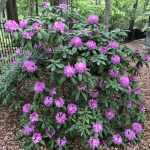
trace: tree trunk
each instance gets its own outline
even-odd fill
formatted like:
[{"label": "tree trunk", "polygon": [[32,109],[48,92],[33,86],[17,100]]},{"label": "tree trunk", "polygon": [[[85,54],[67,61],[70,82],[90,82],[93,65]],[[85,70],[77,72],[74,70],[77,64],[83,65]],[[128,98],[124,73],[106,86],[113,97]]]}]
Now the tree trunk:
[{"label": "tree trunk", "polygon": [[67,0],[52,0],[52,5],[57,6],[62,3],[68,3]]},{"label": "tree trunk", "polygon": [[109,30],[109,26],[110,14],[111,4],[111,0],[105,0],[105,14],[104,19],[105,31],[108,32]]},{"label": "tree trunk", "polygon": [[38,0],[35,0],[36,4],[36,14],[38,17],[39,12],[38,11]]},{"label": "tree trunk", "polygon": [[16,0],[8,0],[6,4],[7,14],[7,19],[12,20],[16,20],[14,21],[18,22],[18,14],[17,9]]},{"label": "tree trunk", "polygon": [[130,40],[132,40],[134,39],[134,29],[133,31],[135,21],[136,13],[136,12],[138,5],[138,0],[135,0],[133,6],[133,8],[130,22],[129,23],[129,29],[131,32],[132,33],[128,35],[132,37],[129,37]]},{"label": "tree trunk", "polygon": [[34,6],[34,0],[29,0],[29,6],[30,4],[29,11],[29,16],[33,16]]}]

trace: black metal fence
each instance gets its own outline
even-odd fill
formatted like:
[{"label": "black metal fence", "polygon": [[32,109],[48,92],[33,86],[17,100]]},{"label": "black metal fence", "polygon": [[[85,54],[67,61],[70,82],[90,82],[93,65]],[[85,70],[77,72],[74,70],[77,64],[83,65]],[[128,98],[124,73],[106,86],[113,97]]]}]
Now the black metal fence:
[{"label": "black metal fence", "polygon": [[11,58],[12,55],[15,51],[17,47],[13,44],[11,35],[9,33],[7,37],[4,35],[6,35],[5,32],[4,25],[6,21],[5,20],[1,20],[0,23],[0,63],[2,64],[10,62],[11,62],[16,58]]}]

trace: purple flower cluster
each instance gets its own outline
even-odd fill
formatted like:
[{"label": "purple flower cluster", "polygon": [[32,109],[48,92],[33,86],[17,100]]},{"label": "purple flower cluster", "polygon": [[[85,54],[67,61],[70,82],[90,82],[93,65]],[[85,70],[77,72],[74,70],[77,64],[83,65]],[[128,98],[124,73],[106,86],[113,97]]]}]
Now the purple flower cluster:
[{"label": "purple flower cluster", "polygon": [[88,103],[89,108],[92,109],[96,109],[98,106],[97,101],[94,99],[90,99]]},{"label": "purple flower cluster", "polygon": [[139,105],[138,107],[139,111],[144,112],[145,112],[145,106],[143,105]]},{"label": "purple flower cluster", "polygon": [[24,29],[27,25],[28,23],[29,22],[25,19],[24,19],[20,21],[19,24],[20,28]]},{"label": "purple flower cluster", "polygon": [[53,105],[53,98],[49,96],[46,96],[44,99],[44,105],[48,107],[51,107],[49,106]]},{"label": "purple flower cluster", "polygon": [[51,54],[52,52],[52,48],[48,47],[49,48],[45,48],[47,49],[45,50],[47,54]]},{"label": "purple flower cluster", "polygon": [[74,67],[73,67],[69,65],[68,65],[64,67],[64,76],[68,78],[70,78],[74,76],[75,72],[75,71]]},{"label": "purple flower cluster", "polygon": [[99,17],[97,15],[93,14],[91,16],[90,14],[87,18],[87,23],[91,25],[96,24],[98,24],[99,20]]},{"label": "purple flower cluster", "polygon": [[115,116],[115,112],[111,109],[107,109],[105,112],[105,116],[108,120],[112,120]]},{"label": "purple flower cluster", "polygon": [[8,20],[4,25],[4,27],[7,32],[11,32],[12,34],[12,32],[17,30],[18,28],[19,30],[19,25],[13,20]]},{"label": "purple flower cluster", "polygon": [[32,113],[32,115],[31,113],[29,118],[31,122],[35,122],[39,120],[39,115],[35,112]]},{"label": "purple flower cluster", "polygon": [[130,101],[128,101],[126,105],[127,110],[128,109],[132,107],[132,102]]},{"label": "purple flower cluster", "polygon": [[77,62],[75,65],[75,71],[82,74],[86,72],[87,68],[86,67],[86,63],[82,62]]},{"label": "purple flower cluster", "polygon": [[57,138],[56,142],[59,147],[64,147],[66,145],[67,141],[67,140],[65,136],[61,139],[62,138]]},{"label": "purple flower cluster", "polygon": [[31,104],[27,103],[23,105],[22,110],[23,113],[26,114],[30,111],[30,105]]},{"label": "purple flower cluster", "polygon": [[129,79],[130,79],[130,81],[134,82],[138,81],[138,77],[133,75],[131,75]]},{"label": "purple flower cluster", "polygon": [[34,91],[38,94],[42,93],[45,89],[45,84],[42,82],[36,82],[34,86]]},{"label": "purple flower cluster", "polygon": [[40,133],[34,133],[32,137],[32,142],[35,144],[40,143],[38,142],[42,141],[42,137]]},{"label": "purple flower cluster", "polygon": [[69,105],[68,103],[67,110],[68,114],[71,115],[75,114],[77,111],[77,106],[75,104],[71,103]]},{"label": "purple flower cluster", "polygon": [[23,134],[26,136],[32,135],[30,134],[34,131],[35,127],[36,126],[32,125],[26,124],[23,129]]},{"label": "purple flower cluster", "polygon": [[132,130],[137,134],[141,133],[142,131],[142,125],[140,123],[136,123],[136,122],[132,124]]},{"label": "purple flower cluster", "polygon": [[92,41],[88,41],[86,44],[86,46],[88,50],[92,50],[96,48],[96,42]]},{"label": "purple flower cluster", "polygon": [[59,8],[64,9],[64,10],[68,8],[68,5],[65,3],[61,3],[60,5],[59,3]]},{"label": "purple flower cluster", "polygon": [[77,36],[72,38],[71,39],[70,44],[75,47],[77,48],[82,46],[82,40],[78,37]]},{"label": "purple flower cluster", "polygon": [[66,114],[62,112],[58,112],[55,117],[57,123],[60,124],[64,124],[67,119]]},{"label": "purple flower cluster", "polygon": [[103,131],[103,127],[101,123],[99,122],[95,122],[97,123],[93,123],[92,128],[92,129],[95,133],[99,133]]},{"label": "purple flower cluster", "polygon": [[108,73],[111,78],[117,78],[119,75],[119,73],[115,71],[113,69],[109,70],[109,73]]},{"label": "purple flower cluster", "polygon": [[87,86],[86,84],[81,84],[77,86],[77,88],[79,92],[84,91],[86,90]]},{"label": "purple flower cluster", "polygon": [[120,62],[120,56],[116,55],[114,55],[111,57],[111,61],[114,65],[118,65]]},{"label": "purple flower cluster", "polygon": [[148,54],[144,54],[143,59],[145,61],[150,61],[150,56]]},{"label": "purple flower cluster", "polygon": [[39,29],[42,25],[40,22],[36,22],[34,23],[33,23],[31,27],[32,27],[33,30],[35,30]]},{"label": "purple flower cluster", "polygon": [[61,97],[57,99],[56,98],[55,102],[54,102],[56,107],[60,108],[64,106],[64,99]]},{"label": "purple flower cluster", "polygon": [[50,93],[49,93],[52,97],[57,94],[57,89],[58,88],[54,87],[50,90]]},{"label": "purple flower cluster", "polygon": [[123,143],[122,136],[121,138],[120,134],[116,134],[114,135],[113,135],[112,139],[113,143],[117,144],[118,145],[122,144]]},{"label": "purple flower cluster", "polygon": [[19,54],[22,53],[22,48],[17,48],[15,52],[17,53],[15,54]]},{"label": "purple flower cluster", "polygon": [[34,73],[36,71],[37,67],[34,61],[30,60],[25,60],[23,63],[23,67],[26,71],[30,73]]},{"label": "purple flower cluster", "polygon": [[26,29],[24,32],[23,30],[22,37],[26,39],[30,39],[34,36],[34,32],[32,31],[27,30],[29,31],[27,31]]},{"label": "purple flower cluster", "polygon": [[133,130],[129,129],[126,129],[124,133],[125,137],[130,141],[131,141],[135,140],[136,136]]},{"label": "purple flower cluster", "polygon": [[41,5],[42,7],[47,8],[49,7],[49,3],[47,2],[42,2]]},{"label": "purple flower cluster", "polygon": [[94,149],[98,148],[100,144],[100,140],[99,139],[92,136],[91,135],[88,141],[89,145],[91,149]]},{"label": "purple flower cluster", "polygon": [[128,76],[121,76],[120,79],[120,85],[123,87],[128,87],[130,82]]},{"label": "purple flower cluster", "polygon": [[59,32],[63,33],[65,28],[64,26],[64,23],[61,21],[55,21],[54,24],[53,29],[56,31],[61,31]]},{"label": "purple flower cluster", "polygon": [[108,46],[112,48],[112,49],[116,49],[118,46],[118,42],[117,42],[113,40],[108,42]]},{"label": "purple flower cluster", "polygon": [[100,46],[99,49],[98,49],[101,54],[105,54],[107,52],[107,48],[103,46]]},{"label": "purple flower cluster", "polygon": [[46,129],[45,133],[47,136],[48,137],[51,139],[54,135],[55,135],[56,131],[54,128],[51,133],[47,130]]}]

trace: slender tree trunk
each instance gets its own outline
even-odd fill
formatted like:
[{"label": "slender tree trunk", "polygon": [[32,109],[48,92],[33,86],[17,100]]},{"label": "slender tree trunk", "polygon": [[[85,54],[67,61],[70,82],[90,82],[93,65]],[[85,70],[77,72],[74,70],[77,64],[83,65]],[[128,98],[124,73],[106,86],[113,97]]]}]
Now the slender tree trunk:
[{"label": "slender tree trunk", "polygon": [[105,0],[105,14],[104,19],[105,31],[108,32],[109,30],[109,26],[110,14],[111,4],[111,0]]},{"label": "slender tree trunk", "polygon": [[138,0],[135,0],[133,6],[133,8],[130,22],[129,23],[129,30],[131,31],[131,36],[130,34],[128,35],[132,37],[129,37],[130,40],[132,40],[134,39],[134,29],[133,31],[135,21],[136,13],[136,12],[138,5]]},{"label": "slender tree trunk", "polygon": [[9,19],[14,20],[18,22],[18,16],[17,9],[16,0],[8,0],[6,4],[7,14],[7,19]]},{"label": "slender tree trunk", "polygon": [[29,11],[29,16],[33,16],[34,6],[34,0],[29,0],[29,6],[30,4]]},{"label": "slender tree trunk", "polygon": [[39,12],[38,11],[38,0],[35,0],[36,4],[36,14],[38,17]]}]

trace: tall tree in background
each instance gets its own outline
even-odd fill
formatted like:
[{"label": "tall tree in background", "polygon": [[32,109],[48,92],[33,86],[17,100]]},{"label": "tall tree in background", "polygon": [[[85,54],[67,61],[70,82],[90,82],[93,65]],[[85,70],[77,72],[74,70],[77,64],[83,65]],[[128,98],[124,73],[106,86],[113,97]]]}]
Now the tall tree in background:
[{"label": "tall tree in background", "polygon": [[34,6],[34,0],[29,0],[29,16],[33,16]]},{"label": "tall tree in background", "polygon": [[104,19],[105,31],[107,32],[109,30],[109,26],[110,14],[111,4],[111,0],[105,0],[105,14]]},{"label": "tall tree in background", "polygon": [[133,9],[131,13],[131,19],[129,23],[129,30],[131,31],[129,35],[129,39],[132,40],[134,39],[134,26],[136,14],[136,12],[138,5],[138,0],[134,0]]},{"label": "tall tree in background", "polygon": [[18,14],[17,9],[16,0],[8,0],[6,4],[7,14],[7,19],[9,19],[14,20],[18,22]]}]

